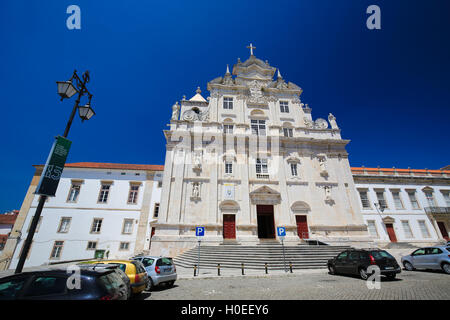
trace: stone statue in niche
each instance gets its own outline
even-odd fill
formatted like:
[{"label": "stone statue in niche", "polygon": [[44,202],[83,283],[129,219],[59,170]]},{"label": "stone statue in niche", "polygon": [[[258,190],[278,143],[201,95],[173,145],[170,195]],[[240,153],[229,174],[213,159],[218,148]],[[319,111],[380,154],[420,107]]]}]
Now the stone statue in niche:
[{"label": "stone statue in niche", "polygon": [[201,153],[197,152],[195,152],[194,155],[193,166],[193,170],[196,171],[201,171],[202,166],[201,161]]},{"label": "stone statue in niche", "polygon": [[172,106],[172,115],[171,119],[174,120],[178,120],[179,115],[179,111],[180,105],[179,107],[178,102],[175,102],[177,103]]},{"label": "stone statue in niche", "polygon": [[200,186],[198,182],[194,182],[193,184],[192,197],[195,198],[200,198]]},{"label": "stone statue in niche", "polygon": [[328,201],[332,200],[331,195],[331,188],[333,187],[329,186],[326,186],[324,187],[325,191],[325,200]]},{"label": "stone statue in niche", "polygon": [[317,157],[319,162],[320,170],[320,175],[325,176],[327,176],[328,175],[326,165],[326,155],[324,154],[318,154]]}]

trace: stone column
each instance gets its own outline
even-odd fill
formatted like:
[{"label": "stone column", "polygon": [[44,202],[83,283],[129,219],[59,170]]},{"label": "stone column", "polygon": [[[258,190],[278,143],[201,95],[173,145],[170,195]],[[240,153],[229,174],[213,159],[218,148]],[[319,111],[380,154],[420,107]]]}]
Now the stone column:
[{"label": "stone column", "polygon": [[143,194],[140,216],[136,238],[136,242],[135,249],[134,253],[135,255],[144,251],[145,249],[146,237],[149,236],[148,230],[149,228],[149,218],[151,201],[152,197],[152,193],[155,181],[154,180],[154,172],[147,171],[146,175],[146,179]]}]

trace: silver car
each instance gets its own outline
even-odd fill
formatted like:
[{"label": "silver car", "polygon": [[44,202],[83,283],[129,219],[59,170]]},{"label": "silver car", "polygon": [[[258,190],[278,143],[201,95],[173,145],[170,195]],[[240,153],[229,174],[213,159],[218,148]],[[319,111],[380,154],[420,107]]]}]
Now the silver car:
[{"label": "silver car", "polygon": [[132,258],[134,260],[138,260],[143,264],[148,275],[149,279],[147,290],[150,290],[154,287],[164,283],[172,287],[177,279],[176,267],[173,263],[173,259],[168,257],[146,256],[137,256]]},{"label": "silver car", "polygon": [[401,261],[406,270],[411,271],[415,269],[438,269],[442,270],[448,274],[450,274],[450,247],[446,246],[435,246],[433,247],[421,248],[416,250],[409,255],[401,257]]}]

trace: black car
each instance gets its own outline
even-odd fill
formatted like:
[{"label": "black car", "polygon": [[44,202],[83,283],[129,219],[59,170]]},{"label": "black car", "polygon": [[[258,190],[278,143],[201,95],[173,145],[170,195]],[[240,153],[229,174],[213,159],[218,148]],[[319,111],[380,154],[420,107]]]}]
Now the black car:
[{"label": "black car", "polygon": [[394,257],[384,250],[376,249],[353,249],[344,251],[339,254],[334,258],[328,261],[328,268],[331,274],[340,274],[359,275],[362,279],[367,280],[370,274],[367,272],[367,268],[375,265],[380,268],[381,275],[385,275],[390,279],[394,279],[397,273],[401,273],[401,269]]},{"label": "black car", "polygon": [[26,272],[5,277],[0,279],[0,300],[106,300],[125,300],[128,298],[126,284],[114,269],[102,268],[95,270],[80,268],[80,280],[78,288],[71,288],[68,283],[74,284],[69,277],[75,274],[64,269],[50,269]]},{"label": "black car", "polygon": [[91,270],[110,269],[115,271],[122,279],[125,283],[126,285],[123,289],[123,290],[127,290],[127,299],[130,299],[132,292],[130,280],[129,278],[124,271],[120,268],[118,264],[93,264],[95,265],[89,264],[78,264],[77,266],[84,269]]}]

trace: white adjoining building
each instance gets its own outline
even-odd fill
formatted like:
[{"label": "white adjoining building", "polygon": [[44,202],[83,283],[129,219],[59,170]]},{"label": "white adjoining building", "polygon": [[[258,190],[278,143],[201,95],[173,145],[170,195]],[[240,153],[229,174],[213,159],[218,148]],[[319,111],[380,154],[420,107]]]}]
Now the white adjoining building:
[{"label": "white adjoining building", "polygon": [[[106,163],[87,163],[66,164],[55,197],[48,198],[41,215],[29,254],[24,267],[46,264],[54,262],[95,258],[95,254],[117,258],[128,258],[136,252],[149,250],[151,231],[149,222],[156,221],[159,200],[161,196],[162,166],[156,165],[126,165]],[[35,166],[36,171],[10,236],[3,251],[3,259],[12,258],[2,263],[9,263],[9,268],[15,268],[40,196],[34,194],[43,166]]]},{"label": "white adjoining building", "polygon": [[[293,83],[285,81],[278,70],[254,56],[251,44],[251,55],[244,63],[238,59],[231,72],[227,66],[225,74],[207,83],[210,96],[204,99],[199,88],[191,99],[184,98],[173,105],[169,129],[164,131],[166,142],[165,166],[101,163],[80,163],[66,164],[56,195],[46,202],[25,267],[64,261],[91,259],[97,255],[112,258],[125,258],[141,253],[175,256],[197,245],[195,229],[199,225],[207,228],[203,242],[210,245],[231,244],[257,245],[263,243],[277,243],[276,226],[286,227],[285,245],[297,245],[314,239],[326,243],[358,246],[377,245],[382,247],[393,242],[427,245],[447,240],[450,227],[450,171],[447,167],[440,170],[385,169],[375,168],[351,168],[345,148],[349,141],[342,138],[335,117],[330,113],[327,119],[313,119],[311,109],[299,99],[303,89]],[[15,268],[39,198],[34,194],[43,166],[36,166],[36,171],[0,259],[0,268]]]}]

